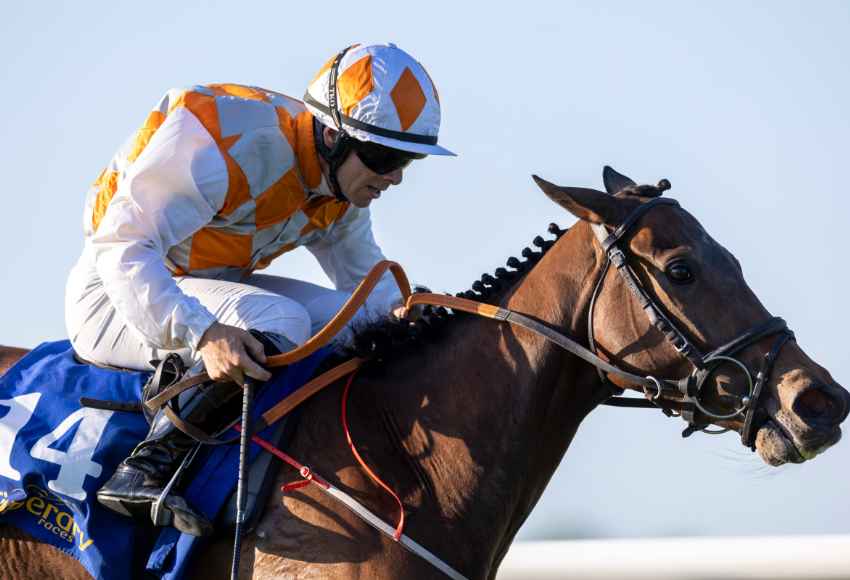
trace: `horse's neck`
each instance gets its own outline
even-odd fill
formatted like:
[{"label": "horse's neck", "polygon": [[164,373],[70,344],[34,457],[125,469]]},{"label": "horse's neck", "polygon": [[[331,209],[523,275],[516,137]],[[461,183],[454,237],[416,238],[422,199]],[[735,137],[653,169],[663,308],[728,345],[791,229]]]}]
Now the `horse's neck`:
[{"label": "horse's neck", "polygon": [[[385,407],[399,428],[401,445],[418,466],[421,492],[407,495],[421,505],[412,521],[434,519],[417,530],[433,526],[433,539],[471,566],[496,565],[558,465],[582,418],[595,406],[596,373],[585,365],[577,365],[552,344],[528,332],[489,320],[475,318],[457,322],[449,338],[428,347],[421,357],[393,368],[392,379],[385,384]],[[503,306],[537,317],[576,337],[583,337],[588,300],[598,265],[587,233],[577,226],[542,258],[535,268],[499,300]],[[427,509],[430,502],[438,509]]]}]

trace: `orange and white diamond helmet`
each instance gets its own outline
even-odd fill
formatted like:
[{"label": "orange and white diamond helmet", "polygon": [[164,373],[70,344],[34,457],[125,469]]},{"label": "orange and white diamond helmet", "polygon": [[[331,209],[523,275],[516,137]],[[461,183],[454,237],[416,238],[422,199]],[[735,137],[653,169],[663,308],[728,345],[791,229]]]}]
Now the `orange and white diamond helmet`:
[{"label": "orange and white diamond helmet", "polygon": [[379,44],[356,44],[344,50],[328,61],[309,85],[304,97],[305,105],[325,126],[345,132],[359,141],[365,141],[408,152],[429,155],[456,155],[437,143],[440,121],[440,103],[436,87],[423,66],[407,53],[391,43]]}]

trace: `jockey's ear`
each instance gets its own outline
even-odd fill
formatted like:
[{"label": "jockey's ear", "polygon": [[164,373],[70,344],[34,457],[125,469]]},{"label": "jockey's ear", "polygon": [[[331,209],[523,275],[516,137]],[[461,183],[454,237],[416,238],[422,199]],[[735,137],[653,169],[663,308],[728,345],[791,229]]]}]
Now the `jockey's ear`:
[{"label": "jockey's ear", "polygon": [[324,143],[326,147],[331,148],[334,146],[336,139],[337,131],[331,128],[323,126],[322,131],[322,135]]},{"label": "jockey's ear", "polygon": [[632,179],[618,172],[609,166],[606,165],[603,170],[603,181],[607,192],[612,195],[617,193],[626,187],[635,186],[636,184]]},{"label": "jockey's ear", "polygon": [[623,222],[632,208],[627,201],[594,189],[575,187],[562,187],[551,183],[533,174],[534,181],[550,199],[580,219],[593,223],[604,224],[615,227]]}]

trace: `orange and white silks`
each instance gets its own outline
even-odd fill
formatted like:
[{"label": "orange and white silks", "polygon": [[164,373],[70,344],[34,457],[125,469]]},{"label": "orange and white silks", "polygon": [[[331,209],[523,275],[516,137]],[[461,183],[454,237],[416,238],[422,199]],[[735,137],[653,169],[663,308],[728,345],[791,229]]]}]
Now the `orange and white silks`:
[{"label": "orange and white silks", "polygon": [[[139,129],[116,154],[87,194],[84,215],[85,250],[76,268],[95,270],[113,307],[130,328],[148,344],[161,349],[194,348],[215,317],[196,300],[180,291],[173,277],[183,276],[240,281],[287,251],[304,245],[314,254],[338,290],[351,292],[374,264],[385,258],[373,238],[369,211],[335,199],[323,178],[313,140],[312,115],[300,101],[272,91],[239,85],[223,84],[169,90]],[[390,278],[380,284],[384,291],[399,296]]]}]

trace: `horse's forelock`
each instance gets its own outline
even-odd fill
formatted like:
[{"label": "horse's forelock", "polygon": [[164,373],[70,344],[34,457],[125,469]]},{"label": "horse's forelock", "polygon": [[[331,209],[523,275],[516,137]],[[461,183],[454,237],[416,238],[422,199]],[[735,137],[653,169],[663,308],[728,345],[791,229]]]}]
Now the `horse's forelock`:
[{"label": "horse's forelock", "polygon": [[632,185],[624,188],[618,192],[624,196],[652,198],[660,197],[663,193],[671,188],[671,184],[669,180],[663,179],[656,185],[643,184],[645,185]]}]

